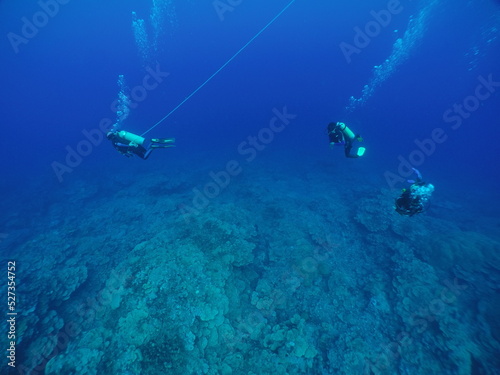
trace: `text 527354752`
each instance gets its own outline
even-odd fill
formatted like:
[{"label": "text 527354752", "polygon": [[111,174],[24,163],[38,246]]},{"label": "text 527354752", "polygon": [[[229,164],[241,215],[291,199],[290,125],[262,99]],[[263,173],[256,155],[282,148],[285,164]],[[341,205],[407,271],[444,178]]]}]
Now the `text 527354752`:
[{"label": "text 527354752", "polygon": [[9,347],[7,350],[8,354],[8,365],[15,368],[16,356],[16,314],[17,316],[16,307],[16,261],[9,261],[7,265],[7,273],[8,277],[7,286],[7,307],[8,311],[7,313],[9,328],[7,335]]}]

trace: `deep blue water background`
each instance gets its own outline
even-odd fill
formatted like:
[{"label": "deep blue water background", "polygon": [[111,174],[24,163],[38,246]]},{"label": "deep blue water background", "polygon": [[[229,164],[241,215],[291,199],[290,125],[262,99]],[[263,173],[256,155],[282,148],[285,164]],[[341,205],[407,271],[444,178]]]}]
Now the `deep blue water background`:
[{"label": "deep blue water background", "polygon": [[[418,2],[402,2],[403,10],[359,55],[352,55],[352,64],[347,64],[339,48],[341,41],[352,43],[354,26],[362,27],[371,19],[370,10],[386,9],[386,1],[371,1],[355,6],[348,2],[323,2],[313,5],[299,1],[209,83],[153,132],[151,136],[176,136],[179,148],[167,155],[156,155],[149,163],[160,169],[162,159],[196,153],[216,156],[234,152],[237,144],[266,125],[270,118],[272,108],[286,106],[298,120],[271,145],[275,152],[292,147],[300,149],[297,158],[304,154],[346,162],[340,155],[328,151],[323,131],[326,123],[333,120],[349,121],[366,139],[368,152],[363,161],[367,173],[380,173],[397,168],[399,154],[406,156],[415,148],[413,140],[427,138],[435,127],[445,127],[450,138],[419,168],[439,184],[460,185],[466,181],[468,188],[498,189],[497,169],[498,151],[497,142],[499,119],[498,92],[494,93],[457,131],[451,131],[441,118],[444,111],[474,92],[478,76],[491,74],[499,81],[498,40],[485,49],[480,29],[498,8],[498,3],[483,0],[473,7],[443,1],[429,17],[427,30],[421,44],[410,52],[411,56],[376,92],[365,105],[346,117],[344,109],[350,96],[359,97],[362,88],[370,79],[373,66],[381,63],[388,57],[395,38],[395,29],[402,35],[410,17],[422,7]],[[132,1],[108,2],[71,2],[61,6],[59,13],[15,55],[6,36],[8,32],[20,33],[22,16],[31,17],[40,7],[34,2],[2,1],[1,44],[2,103],[1,112],[3,127],[1,158],[7,185],[19,187],[19,180],[46,178],[47,183],[57,181],[50,167],[52,161],[64,161],[66,145],[74,147],[82,138],[81,130],[96,128],[101,118],[113,116],[108,106],[117,96],[117,75],[124,74],[129,88],[139,84],[144,75],[131,28],[131,10],[147,18],[149,5]],[[176,5],[176,26],[167,26],[157,59],[162,70],[170,73],[169,77],[133,111],[123,127],[139,134],[159,120],[217,69],[283,8],[286,2],[243,2],[221,22],[211,2],[187,2]],[[103,168],[109,170],[125,167],[125,162],[104,142],[71,174],[66,174],[64,179],[71,179],[83,169]],[[478,66],[468,72],[470,57],[464,56],[473,45],[483,49]]]}]

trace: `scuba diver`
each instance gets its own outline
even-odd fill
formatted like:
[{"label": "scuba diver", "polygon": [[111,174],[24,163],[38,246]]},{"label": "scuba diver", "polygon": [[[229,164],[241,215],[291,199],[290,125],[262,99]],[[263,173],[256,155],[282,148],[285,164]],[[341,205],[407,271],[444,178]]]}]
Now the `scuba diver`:
[{"label": "scuba diver", "polygon": [[403,189],[400,197],[396,199],[394,208],[400,215],[411,216],[422,212],[428,208],[430,204],[430,198],[434,190],[434,185],[426,183],[422,181],[422,176],[418,170],[414,168],[412,168],[418,178],[415,180],[407,180],[412,185],[407,189]]},{"label": "scuba diver", "polygon": [[112,130],[107,133],[107,139],[111,141],[116,150],[128,158],[134,155],[134,154],[143,159],[146,160],[155,148],[165,148],[174,147],[175,138],[158,138],[151,139],[148,147],[144,146],[146,139],[138,135],[125,131],[120,131]]},{"label": "scuba diver", "polygon": [[331,122],[327,128],[330,144],[331,146],[338,145],[344,145],[345,156],[349,158],[357,158],[363,156],[366,150],[364,147],[359,147],[355,148],[355,152],[353,152],[353,144],[355,140],[359,142],[364,141],[360,135],[356,135],[347,127],[345,123],[339,122]]}]

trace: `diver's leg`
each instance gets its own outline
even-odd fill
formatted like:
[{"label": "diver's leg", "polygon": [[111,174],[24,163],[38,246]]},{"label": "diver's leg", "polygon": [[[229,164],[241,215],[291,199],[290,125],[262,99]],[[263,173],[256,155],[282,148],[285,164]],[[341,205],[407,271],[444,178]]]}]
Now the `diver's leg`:
[{"label": "diver's leg", "polygon": [[344,152],[346,157],[349,158],[353,158],[358,156],[356,156],[352,155],[351,151],[353,147],[352,144],[352,142],[348,141],[347,140],[344,146]]},{"label": "diver's leg", "polygon": [[151,151],[151,147],[148,147],[148,149],[142,146],[139,146],[135,148],[134,147],[133,152],[134,154],[143,159],[146,160],[149,155]]},{"label": "diver's leg", "polygon": [[149,147],[154,148],[168,148],[175,147],[175,145],[173,144],[153,144]]},{"label": "diver's leg", "polygon": [[153,148],[149,148],[144,155],[143,158],[145,161],[148,158],[153,150]]}]

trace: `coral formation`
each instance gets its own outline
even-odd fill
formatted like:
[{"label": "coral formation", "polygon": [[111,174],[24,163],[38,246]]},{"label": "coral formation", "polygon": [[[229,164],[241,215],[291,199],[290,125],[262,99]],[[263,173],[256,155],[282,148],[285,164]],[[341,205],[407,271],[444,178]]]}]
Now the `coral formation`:
[{"label": "coral formation", "polygon": [[[351,191],[338,190],[331,197],[324,194],[330,182],[324,167],[310,166],[307,178],[315,183],[301,185],[302,177],[286,175],[292,191],[279,175],[260,164],[258,173],[251,170],[218,198],[187,220],[178,204],[192,198],[191,181],[183,171],[166,183],[164,178],[145,172],[137,182],[120,179],[119,188],[109,200],[110,188],[89,188],[81,181],[73,191],[89,203],[80,206],[79,225],[72,216],[60,217],[62,202],[51,205],[48,222],[58,221],[57,230],[35,232],[30,240],[19,243],[17,257],[23,278],[19,291],[23,313],[18,326],[24,355],[21,359],[26,373],[42,365],[46,374],[301,374],[469,374],[473,373],[494,374],[492,368],[498,368],[500,325],[496,292],[500,281],[499,243],[482,233],[461,231],[454,223],[428,215],[409,220],[392,212],[390,191],[375,193],[357,186]],[[355,207],[344,204],[355,189],[362,196]],[[101,222],[113,216],[112,231],[103,229]],[[78,205],[79,199],[73,194],[70,205]]]}]

